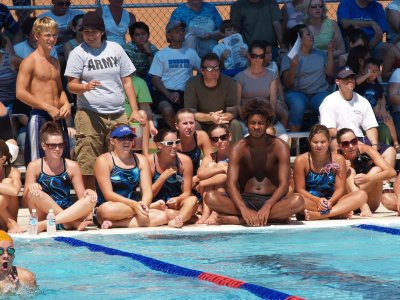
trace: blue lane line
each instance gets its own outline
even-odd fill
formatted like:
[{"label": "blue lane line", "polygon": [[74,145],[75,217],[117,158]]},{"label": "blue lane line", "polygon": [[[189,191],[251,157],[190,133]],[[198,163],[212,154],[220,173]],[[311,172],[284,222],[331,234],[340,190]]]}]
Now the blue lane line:
[{"label": "blue lane line", "polygon": [[381,232],[394,235],[400,235],[400,229],[393,228],[387,227],[378,226],[374,225],[363,224],[359,225],[353,225],[352,227],[361,229],[368,230],[372,231]]},{"label": "blue lane line", "polygon": [[[133,260],[137,261],[154,270],[169,274],[195,278],[202,280],[198,277],[205,272],[186,268],[176,265],[168,263],[149,257],[138,254],[123,251],[116,249],[103,246],[97,244],[89,243],[74,238],[62,237],[55,237],[54,240],[56,241],[65,243],[74,247],[85,247],[94,252],[101,252],[109,255],[113,255],[127,257]],[[263,299],[277,300],[292,299],[302,299],[302,298],[277,291],[261,286],[249,283],[245,283],[239,288],[246,290],[255,295]]]}]

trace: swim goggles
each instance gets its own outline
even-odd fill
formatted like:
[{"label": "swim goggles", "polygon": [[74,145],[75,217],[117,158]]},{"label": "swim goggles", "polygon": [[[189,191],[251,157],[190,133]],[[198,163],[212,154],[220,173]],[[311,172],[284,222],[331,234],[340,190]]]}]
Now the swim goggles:
[{"label": "swim goggles", "polygon": [[14,255],[16,250],[15,249],[14,247],[9,247],[6,249],[0,247],[0,255],[3,255],[6,251],[8,255]]}]

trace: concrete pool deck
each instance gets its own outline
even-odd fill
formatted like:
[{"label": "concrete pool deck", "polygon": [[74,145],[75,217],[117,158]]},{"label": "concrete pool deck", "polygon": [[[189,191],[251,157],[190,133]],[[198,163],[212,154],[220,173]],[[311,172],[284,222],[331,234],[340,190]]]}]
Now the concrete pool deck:
[{"label": "concrete pool deck", "polygon": [[[381,205],[371,218],[362,218],[356,215],[350,220],[343,219],[339,220],[302,221],[298,221],[293,217],[291,223],[286,225],[272,225],[264,227],[249,227],[237,225],[188,225],[178,229],[166,226],[154,227],[150,228],[146,227],[138,228],[115,228],[106,230],[93,227],[89,227],[87,231],[59,231],[56,235],[63,236],[75,236],[83,234],[130,234],[157,233],[171,231],[186,233],[201,232],[218,232],[249,231],[254,230],[258,231],[285,230],[296,230],[320,228],[327,228],[348,226],[360,224],[371,224],[383,226],[387,226],[400,225],[400,216],[397,216],[396,212],[389,211]],[[29,213],[28,209],[19,209],[18,224],[26,229],[29,218]],[[26,233],[20,234],[12,234],[13,237],[24,238],[47,238],[49,237],[45,231],[36,237],[31,236]]]}]

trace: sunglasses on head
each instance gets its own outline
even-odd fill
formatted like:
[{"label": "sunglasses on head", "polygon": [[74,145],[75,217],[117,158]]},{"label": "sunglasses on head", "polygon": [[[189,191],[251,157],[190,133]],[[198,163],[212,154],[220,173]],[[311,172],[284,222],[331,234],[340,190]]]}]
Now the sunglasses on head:
[{"label": "sunglasses on head", "polygon": [[263,59],[265,58],[265,54],[258,55],[258,54],[251,53],[250,56],[252,59]]},{"label": "sunglasses on head", "polygon": [[216,143],[220,140],[222,141],[226,141],[228,138],[228,134],[226,133],[219,136],[215,137],[210,137],[210,140],[215,143]]},{"label": "sunglasses on head", "polygon": [[57,5],[60,6],[70,6],[71,4],[71,2],[67,1],[65,2],[58,2]]},{"label": "sunglasses on head", "polygon": [[180,141],[182,140],[178,139],[174,141],[161,141],[160,143],[166,146],[172,146],[175,145],[173,144],[178,145],[182,142]]},{"label": "sunglasses on head", "polygon": [[206,66],[208,67],[203,67],[203,69],[209,72],[215,71],[219,71],[220,69],[220,67],[218,66],[210,67],[212,66]]},{"label": "sunglasses on head", "polygon": [[65,143],[45,143],[45,144],[49,149],[53,150],[57,148],[62,149],[65,147]]},{"label": "sunglasses on head", "polygon": [[347,148],[351,145],[354,146],[358,144],[358,139],[356,138],[351,139],[353,140],[348,141],[344,141],[340,143],[343,148]]},{"label": "sunglasses on head", "polygon": [[15,249],[14,247],[8,247],[7,249],[1,248],[0,249],[0,255],[3,255],[6,251],[8,255],[14,255],[16,250]]},{"label": "sunglasses on head", "polygon": [[131,134],[126,135],[121,137],[116,137],[117,140],[121,142],[124,141],[130,141],[130,142],[134,140],[135,136]]},{"label": "sunglasses on head", "polygon": [[317,5],[310,5],[310,8],[314,9],[319,8],[323,8],[323,5],[321,4]]}]

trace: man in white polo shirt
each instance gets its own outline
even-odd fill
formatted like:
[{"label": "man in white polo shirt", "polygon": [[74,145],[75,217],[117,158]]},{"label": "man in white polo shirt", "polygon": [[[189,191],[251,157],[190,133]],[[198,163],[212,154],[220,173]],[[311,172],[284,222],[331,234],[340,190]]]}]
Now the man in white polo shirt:
[{"label": "man in white polo shirt", "polygon": [[[394,166],[396,157],[396,152],[394,148],[384,144],[379,144],[378,139],[378,124],[371,106],[368,100],[353,91],[355,87],[355,80],[356,74],[348,67],[343,67],[338,73],[335,81],[339,90],[327,96],[319,107],[320,115],[320,123],[328,127],[332,138],[336,137],[337,130],[344,128],[351,128],[360,141],[371,146],[380,152],[383,158],[392,166]],[[336,149],[337,145],[334,143],[332,148]]]}]

